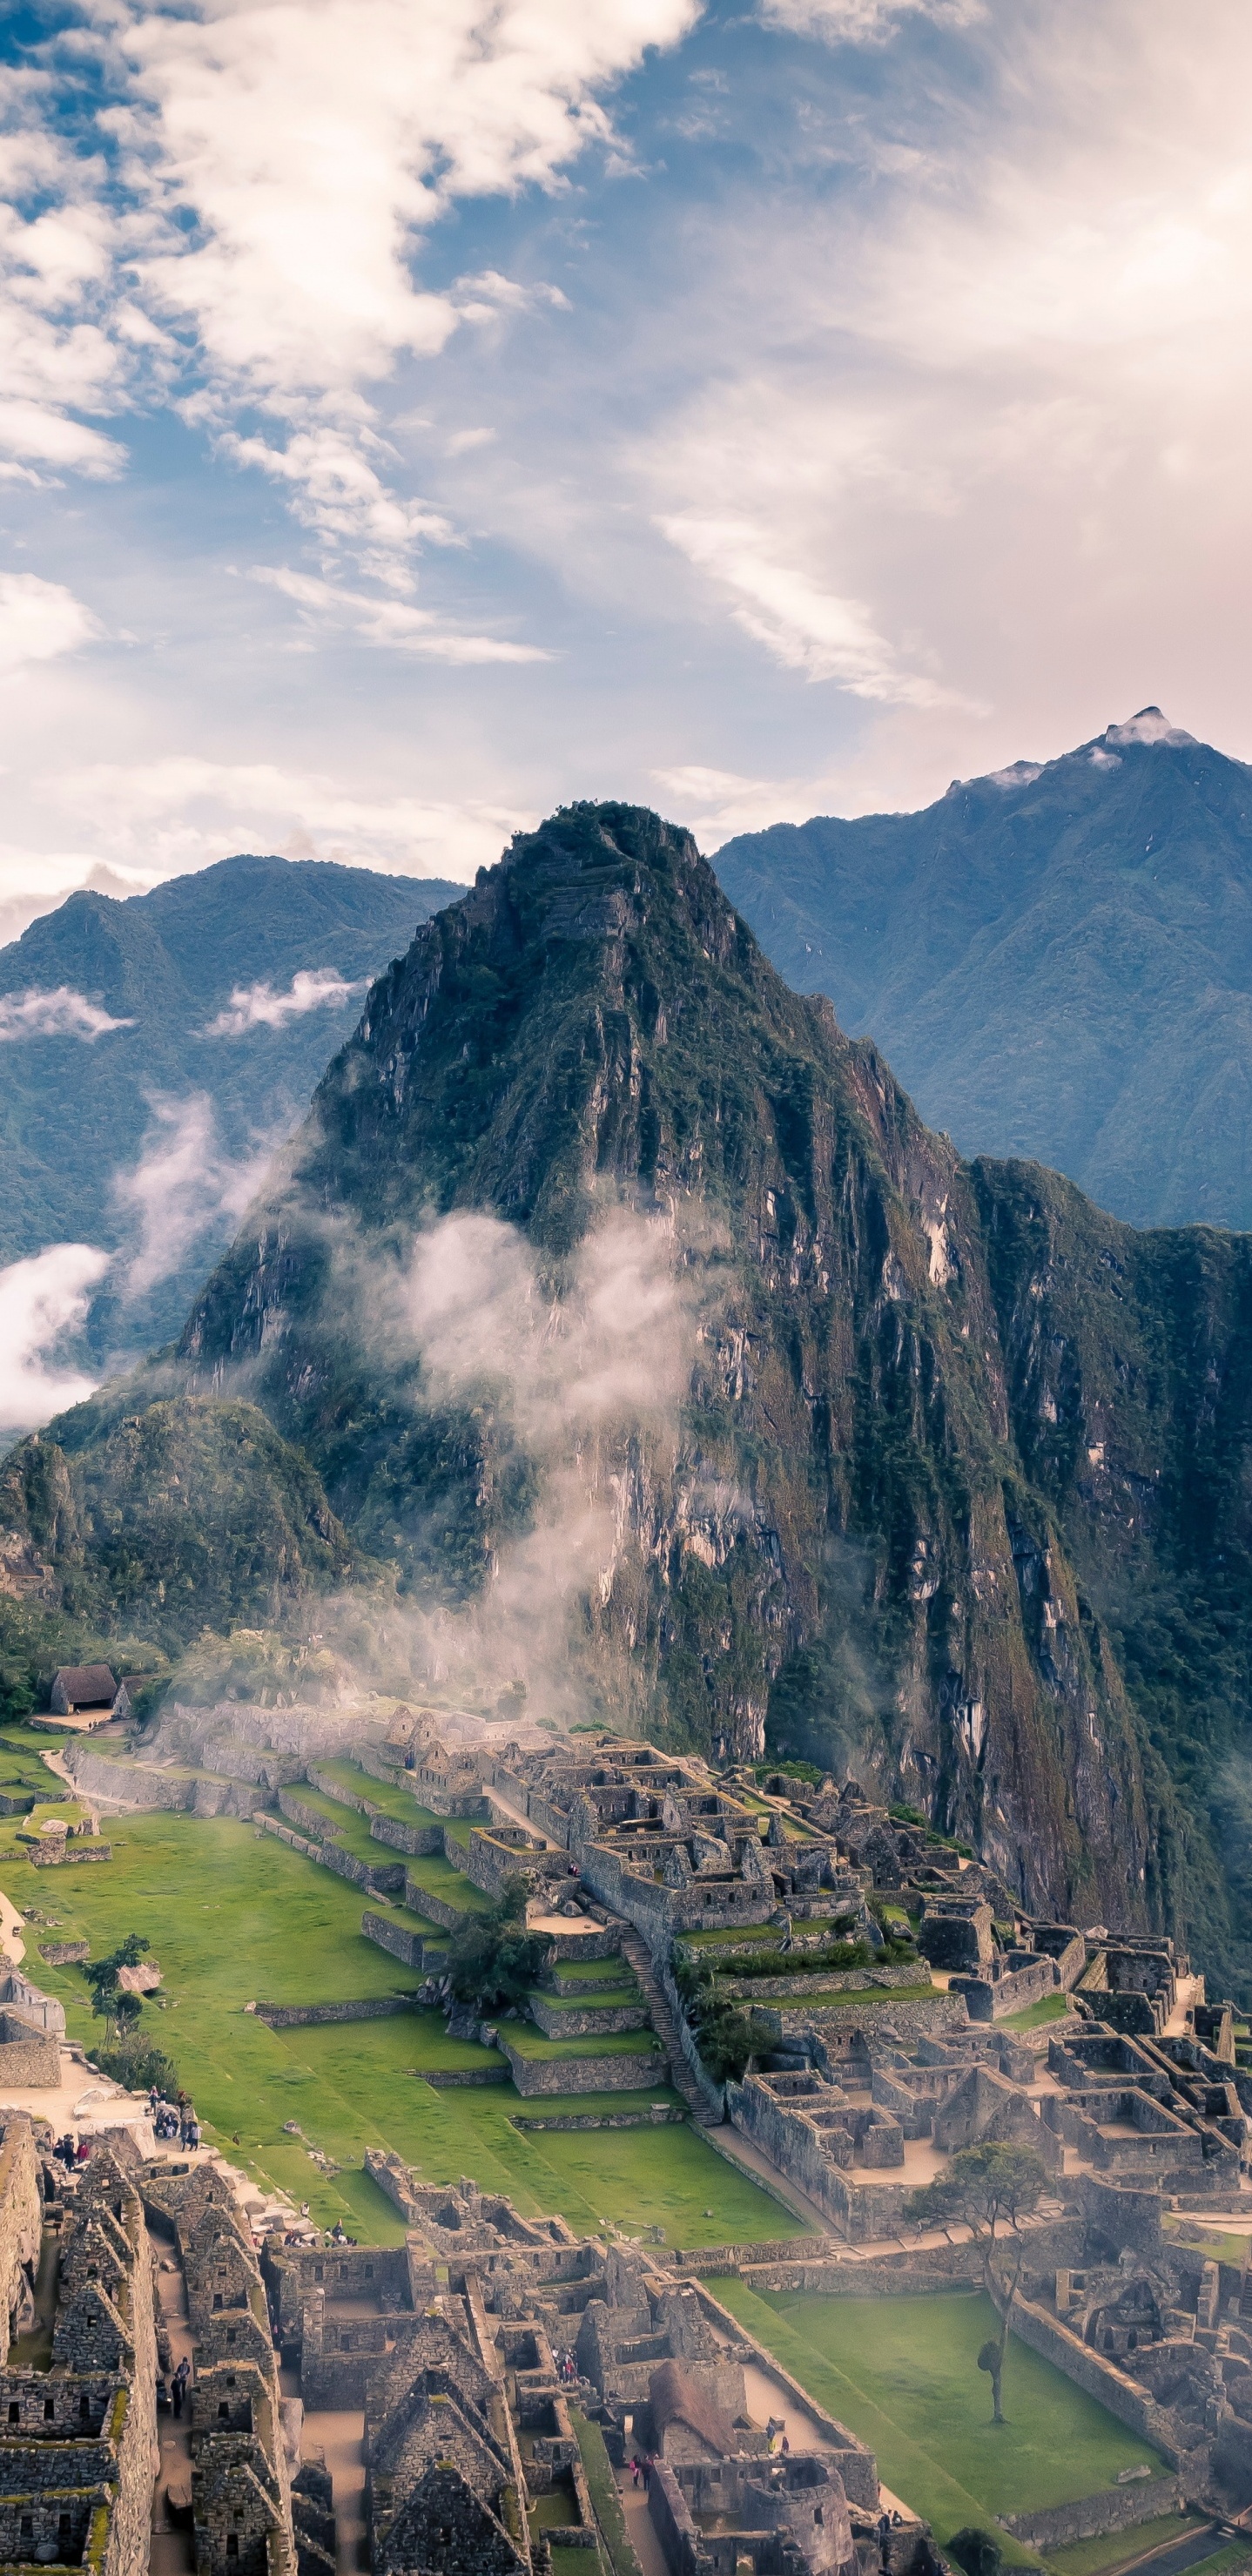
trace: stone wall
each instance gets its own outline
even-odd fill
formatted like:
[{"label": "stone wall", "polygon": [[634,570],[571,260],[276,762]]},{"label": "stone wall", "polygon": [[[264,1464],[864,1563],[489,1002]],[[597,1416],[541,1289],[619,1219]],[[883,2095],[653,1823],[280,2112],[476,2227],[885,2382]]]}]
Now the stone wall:
[{"label": "stone wall", "polygon": [[9,1967],[0,1974],[0,2006],[7,2006],[17,2019],[42,2035],[64,2037],[66,2026],[64,2007],[59,2000],[44,1993],[17,1967]]},{"label": "stone wall", "polygon": [[1003,2527],[1028,2547],[1043,2550],[1132,2528],[1177,2510],[1181,2501],[1177,2477],[1148,2477],[1099,2491],[1079,2501],[1053,2508],[1000,2517]]},{"label": "stone wall", "polygon": [[27,2088],[59,2088],[61,2083],[61,2048],[56,2037],[38,2035],[16,2015],[7,2010],[0,2010],[0,2093]]},{"label": "stone wall", "polygon": [[375,1809],[370,1812],[370,1832],[372,1838],[411,1857],[431,1857],[442,1852],[444,1845],[443,1828],[439,1825],[411,1825]]},{"label": "stone wall", "polygon": [[306,1857],[369,1892],[399,1895],[405,1884],[405,1873],[402,1861],[370,1865],[332,1841],[324,1842],[303,1836],[291,1826],[257,1809],[251,1818],[259,1830],[283,1841]]},{"label": "stone wall", "polygon": [[1062,2371],[1176,2468],[1180,2456],[1168,2438],[1166,2420],[1157,2405],[1116,2364],[1085,2345],[1045,2309],[1018,2294],[1013,2313],[1013,2332]]},{"label": "stone wall", "polygon": [[509,2061],[516,2090],[524,2097],[612,2091],[641,2091],[668,2083],[668,2063],[659,2050],[648,2053],[543,2058],[523,2057],[511,2042],[506,2025],[498,2028],[497,2043]]},{"label": "stone wall", "polygon": [[38,1946],[40,1955],[48,1965],[57,1966],[83,1963],[90,1957],[90,1944],[86,1939],[78,1940],[41,1942]]},{"label": "stone wall", "polygon": [[26,1855],[30,1865],[38,1868],[112,1861],[111,1847],[108,1842],[92,1836],[72,1840],[59,1836],[30,1842]]},{"label": "stone wall", "polygon": [[303,2006],[285,2006],[259,2001],[255,2007],[256,2017],[274,2029],[302,2026],[364,2021],[393,2016],[413,2010],[411,1999],[401,1996],[360,1999]]},{"label": "stone wall", "polygon": [[972,1976],[953,1976],[950,1991],[963,1993],[970,2019],[976,2022],[997,2021],[1029,2007],[1057,1990],[1061,1981],[1057,1964],[1052,1958],[1041,1957],[1037,1960],[1008,1970],[998,1979],[993,1981]]},{"label": "stone wall", "polygon": [[30,2117],[15,2109],[5,2116],[0,2158],[0,2356],[6,2361],[15,2318],[26,2302],[40,2251],[42,2228],[42,2205],[39,2183],[39,2169]]},{"label": "stone wall", "polygon": [[539,1991],[531,1995],[530,2008],[535,2025],[549,2037],[564,2038],[612,2034],[645,2028],[650,2017],[642,1996],[637,1995],[634,2001],[615,2003],[607,2000],[582,2005],[565,2003]]},{"label": "stone wall", "polygon": [[363,1936],[399,1960],[408,1968],[421,1971],[423,1963],[423,1936],[420,1931],[368,1910],[362,1914],[361,1929]]},{"label": "stone wall", "polygon": [[762,2018],[777,2038],[809,2028],[824,2038],[836,2039],[881,2022],[890,2022],[903,2037],[936,2035],[945,2029],[968,2028],[969,2018],[963,1996],[938,1989],[924,1999],[892,2001],[886,1995],[869,1992],[857,1996],[855,2004],[822,2007],[809,2004],[764,2006]]},{"label": "stone wall", "polygon": [[646,2108],[627,2111],[576,2114],[570,2113],[541,2116],[514,2115],[511,2125],[523,2132],[548,2130],[567,2131],[610,2129],[683,2124],[689,2116],[685,2106],[678,2104],[654,2104]]}]

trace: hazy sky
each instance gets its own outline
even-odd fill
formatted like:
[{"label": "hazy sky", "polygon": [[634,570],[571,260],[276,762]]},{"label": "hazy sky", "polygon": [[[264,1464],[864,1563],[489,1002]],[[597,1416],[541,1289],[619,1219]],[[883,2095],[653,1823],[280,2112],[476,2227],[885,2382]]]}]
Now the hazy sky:
[{"label": "hazy sky", "polygon": [[1153,699],[1190,730],[1252,757],[1246,642],[1252,277],[1252,15],[1233,0],[773,0],[181,0],[54,0],[5,16],[0,435],[0,751],[5,775],[0,934],[95,869],[115,891],[247,847],[466,876],[519,824],[576,795],[641,798],[696,826],[704,845],[777,817],[922,803],[960,775],[1057,752]]}]

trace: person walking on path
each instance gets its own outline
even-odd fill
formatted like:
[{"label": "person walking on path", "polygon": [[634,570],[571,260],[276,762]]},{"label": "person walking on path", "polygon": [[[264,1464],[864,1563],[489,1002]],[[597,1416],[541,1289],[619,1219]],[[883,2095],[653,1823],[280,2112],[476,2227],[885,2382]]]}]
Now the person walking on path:
[{"label": "person walking on path", "polygon": [[179,2362],[173,2375],[172,2384],[173,2411],[176,2419],[181,2418],[184,2398],[190,2374],[190,2365],[185,2355]]}]

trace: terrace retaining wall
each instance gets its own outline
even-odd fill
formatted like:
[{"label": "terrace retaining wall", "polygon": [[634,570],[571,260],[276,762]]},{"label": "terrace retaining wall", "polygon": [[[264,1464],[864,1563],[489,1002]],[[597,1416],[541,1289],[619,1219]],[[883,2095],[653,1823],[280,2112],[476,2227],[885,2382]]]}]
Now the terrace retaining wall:
[{"label": "terrace retaining wall", "polygon": [[270,2027],[277,2029],[310,2025],[359,2022],[398,2015],[413,2010],[415,1998],[392,1996],[308,2005],[283,2006],[261,2001],[254,2008],[256,2017]]},{"label": "terrace retaining wall", "polygon": [[1148,2477],[1100,2491],[1078,2501],[1052,2508],[999,2517],[1002,2527],[1027,2546],[1039,2549],[1056,2548],[1078,2541],[1128,2529],[1178,2510],[1181,2500],[1177,2477]]},{"label": "terrace retaining wall", "polygon": [[516,2048],[503,2027],[496,2034],[496,2044],[507,2056],[517,2092],[527,2099],[543,2094],[560,2096],[587,2092],[638,2091],[669,2080],[668,2062],[659,2050],[556,2058],[524,2057]]},{"label": "terrace retaining wall", "polygon": [[424,1942],[421,1932],[367,1910],[362,1916],[361,1927],[362,1935],[411,1969],[422,1969]]},{"label": "terrace retaining wall", "polygon": [[549,2037],[564,2038],[614,2034],[648,2027],[649,2015],[642,1995],[621,2003],[589,2001],[586,2005],[567,2004],[536,1990],[530,1997],[530,2007],[533,2023]]}]

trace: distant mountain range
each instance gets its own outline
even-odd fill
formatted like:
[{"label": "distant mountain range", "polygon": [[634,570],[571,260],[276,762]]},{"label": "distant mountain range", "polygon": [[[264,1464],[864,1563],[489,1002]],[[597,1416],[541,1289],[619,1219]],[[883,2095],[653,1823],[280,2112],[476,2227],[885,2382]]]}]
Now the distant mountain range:
[{"label": "distant mountain range", "polygon": [[334,1633],[377,1686],[402,1695],[461,1658],[482,1686],[526,1684],[534,1712],[565,1703],[672,1743],[802,1753],[907,1801],[986,1855],[1040,1912],[1176,1932],[1224,1992],[1252,1999],[1252,1238],[1201,1229],[1136,1234],[1037,1165],[960,1157],[922,1124],[873,1042],[845,1038],[827,1001],[790,992],[683,833],[627,805],[577,805],[524,836],[380,978],[232,1247],[195,1298],[177,1348],[20,1443],[0,1474],[0,1707],[30,1707],[50,1665],[115,1651],[139,1670],[235,1623]]},{"label": "distant mountain range", "polygon": [[781,825],[727,842],[713,861],[722,884],[786,979],[800,991],[828,993],[844,1029],[873,1036],[930,1125],[949,1131],[961,1152],[1030,1157],[1067,1174],[1104,1208],[1137,1225],[1191,1223],[1252,1228],[1252,768],[1191,738],[1151,707],[1063,757],[961,782],[925,811]]},{"label": "distant mountain range", "polygon": [[78,892],[0,952],[0,1143],[6,1184],[0,1199],[0,1264],[65,1241],[92,1244],[118,1256],[92,1317],[91,1340],[97,1350],[164,1339],[181,1322],[191,1294],[235,1231],[251,1160],[302,1116],[317,1080],[359,1015],[369,979],[409,945],[417,925],[464,890],[450,881],[390,877],[330,863],[240,855],[125,901]]}]

